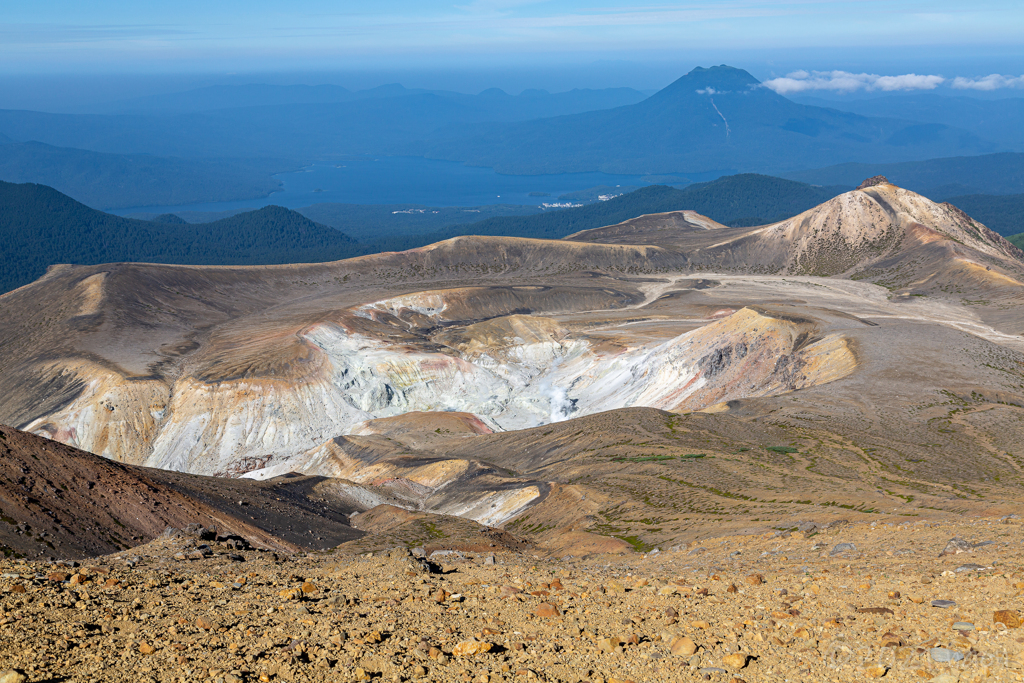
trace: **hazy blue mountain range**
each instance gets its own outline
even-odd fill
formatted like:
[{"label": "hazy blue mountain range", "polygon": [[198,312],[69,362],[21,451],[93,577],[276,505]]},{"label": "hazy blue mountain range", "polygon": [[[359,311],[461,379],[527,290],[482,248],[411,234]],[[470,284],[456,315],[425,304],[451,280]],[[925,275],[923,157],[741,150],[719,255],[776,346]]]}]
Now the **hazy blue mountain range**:
[{"label": "hazy blue mountain range", "polygon": [[1002,153],[991,155],[939,158],[918,162],[886,163],[846,163],[819,169],[786,173],[785,177],[807,183],[825,185],[857,185],[860,179],[884,174],[891,182],[929,197],[934,200],[943,200],[948,197],[975,194],[1024,194],[1024,153]]},{"label": "hazy blue mountain range", "polygon": [[966,130],[986,139],[997,140],[1011,148],[1020,149],[1024,146],[1024,98],[980,99],[973,97],[956,97],[925,93],[880,96],[853,100],[829,100],[821,98],[801,96],[793,98],[804,104],[837,109],[866,116],[903,118],[926,123],[938,123]]},{"label": "hazy blue mountain range", "polygon": [[0,291],[7,291],[37,279],[44,274],[48,266],[58,263],[93,264],[126,261],[189,264],[265,264],[337,260],[362,253],[347,235],[283,208],[272,206],[199,226],[185,223],[158,223],[123,218],[94,210],[44,185],[0,183],[0,242],[4,266],[0,273]]},{"label": "hazy blue mountain range", "polygon": [[96,113],[141,113],[162,114],[196,112],[259,106],[338,103],[419,95],[431,95],[457,102],[468,108],[486,110],[491,120],[517,120],[559,115],[621,106],[641,101],[647,96],[631,88],[578,89],[557,93],[533,89],[514,96],[494,87],[475,95],[440,90],[408,89],[396,83],[356,92],[336,85],[285,85],[247,84],[212,86],[176,93],[157,95],[116,102],[100,107]]},{"label": "hazy blue mountain range", "polygon": [[958,128],[936,123],[921,123],[895,118],[871,118],[836,110],[798,104],[764,87],[745,70],[723,66],[698,68],[642,102],[613,109],[519,123],[466,126],[422,147],[425,155],[496,168],[499,172],[527,174],[593,171],[646,174],[679,171],[693,172],[734,169],[772,173],[822,166],[842,159],[848,162],[890,162],[1002,151],[1007,147]]},{"label": "hazy blue mountain range", "polygon": [[515,97],[498,90],[489,90],[477,95],[404,89],[400,86],[388,86],[326,102],[279,103],[273,86],[260,86],[242,91],[240,100],[262,102],[257,106],[216,107],[231,98],[232,90],[223,87],[193,96],[186,92],[179,96],[198,100],[193,107],[161,109],[114,115],[56,114],[15,110],[0,110],[0,133],[19,141],[35,140],[53,145],[119,154],[143,152],[162,156],[251,158],[268,156],[307,161],[345,154],[403,152],[409,144],[430,138],[439,127],[491,121],[516,121],[581,111],[639,101],[644,95],[628,88],[605,90],[577,90],[556,94],[530,90]]},{"label": "hazy blue mountain range", "polygon": [[[532,90],[513,96],[496,89],[469,96],[445,91],[410,90],[396,84],[354,93],[336,86],[219,86],[119,103],[116,114],[60,114],[0,109],[0,135],[21,142],[34,141],[61,148],[124,155],[149,154],[166,160],[149,164],[164,168],[145,191],[126,183],[117,191],[133,199],[97,200],[100,189],[88,187],[90,175],[103,176],[113,160],[96,158],[95,170],[81,154],[68,154],[68,169],[61,168],[51,149],[22,147],[13,169],[0,169],[0,179],[50,183],[84,200],[106,208],[173,204],[154,195],[155,189],[197,186],[218,202],[252,197],[254,189],[273,184],[269,179],[252,179],[250,172],[269,173],[317,161],[331,161],[347,154],[403,154],[455,160],[517,174],[599,171],[638,174],[761,172],[777,175],[844,162],[879,164],[1007,151],[1013,146],[1004,139],[993,140],[951,122],[914,121],[910,115],[874,117],[797,103],[764,88],[744,70],[724,66],[696,69],[650,97],[631,89],[579,90],[553,94]],[[235,163],[237,178],[218,180],[213,170],[186,167],[173,160],[212,159],[225,168]],[[965,184],[953,194],[1000,191]],[[817,184],[855,184],[866,175],[857,170],[857,178]],[[270,168],[262,160],[281,160]]]},{"label": "hazy blue mountain range", "polygon": [[30,182],[48,185],[88,205],[109,208],[155,205],[173,205],[223,200],[227,197],[241,199],[265,197],[281,186],[270,174],[290,170],[288,162],[256,159],[237,159],[229,160],[168,158],[142,154],[113,154],[58,147],[37,142],[16,143],[0,139],[0,179],[16,183]]}]

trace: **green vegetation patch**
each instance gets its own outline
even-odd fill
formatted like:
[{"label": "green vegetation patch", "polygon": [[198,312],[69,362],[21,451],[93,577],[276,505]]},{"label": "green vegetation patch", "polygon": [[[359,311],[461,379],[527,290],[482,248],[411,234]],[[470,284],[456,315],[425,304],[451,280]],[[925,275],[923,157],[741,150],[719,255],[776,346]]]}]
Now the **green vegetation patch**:
[{"label": "green vegetation patch", "polygon": [[631,462],[635,463],[644,462],[661,462],[679,459],[681,460],[694,459],[699,459],[707,457],[706,454],[701,453],[678,455],[658,455],[627,457],[616,457],[612,458],[612,462]]},{"label": "green vegetation patch", "polygon": [[427,522],[423,525],[430,539],[437,539],[444,538],[446,535],[438,526],[431,522]]}]

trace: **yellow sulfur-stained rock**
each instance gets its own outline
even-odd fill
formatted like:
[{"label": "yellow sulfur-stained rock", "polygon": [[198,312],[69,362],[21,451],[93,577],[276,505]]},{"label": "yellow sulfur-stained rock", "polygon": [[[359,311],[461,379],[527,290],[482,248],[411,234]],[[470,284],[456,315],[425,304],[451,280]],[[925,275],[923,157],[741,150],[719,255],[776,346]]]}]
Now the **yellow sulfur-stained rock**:
[{"label": "yellow sulfur-stained rock", "polygon": [[880,678],[885,676],[888,671],[886,666],[876,663],[870,663],[864,667],[864,675],[868,678]]},{"label": "yellow sulfur-stained rock", "polygon": [[746,667],[748,658],[747,654],[739,653],[732,653],[722,657],[722,664],[727,668],[734,671],[737,671]]},{"label": "yellow sulfur-stained rock", "polygon": [[457,657],[466,657],[484,653],[491,651],[493,647],[492,643],[481,641],[475,639],[459,642],[453,649],[452,654]]},{"label": "yellow sulfur-stained rock", "polygon": [[1020,614],[1014,610],[999,610],[993,613],[993,623],[999,623],[1004,625],[1008,628],[1019,628],[1022,624],[1022,620]]}]

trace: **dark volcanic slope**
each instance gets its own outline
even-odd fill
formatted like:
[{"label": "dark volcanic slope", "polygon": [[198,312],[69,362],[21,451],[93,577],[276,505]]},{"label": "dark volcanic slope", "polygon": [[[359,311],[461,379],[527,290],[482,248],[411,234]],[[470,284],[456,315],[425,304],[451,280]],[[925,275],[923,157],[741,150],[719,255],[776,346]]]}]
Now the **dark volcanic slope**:
[{"label": "dark volcanic slope", "polygon": [[[363,535],[348,525],[346,511],[336,498],[313,499],[313,486],[322,479],[313,477],[281,478],[266,482],[216,479],[129,466],[8,427],[0,428],[0,552],[33,557],[79,558],[114,552],[152,540],[169,526],[180,527],[196,522],[246,537],[252,544],[285,551],[301,547],[328,547]],[[316,534],[305,533],[312,527]]]},{"label": "dark volcanic slope", "polygon": [[261,482],[248,479],[234,479],[198,476],[162,470],[147,470],[148,474],[163,485],[227,515],[233,515],[288,542],[303,547],[325,549],[359,537],[363,534],[349,525],[348,517],[354,512],[361,512],[366,508],[345,497],[333,494],[330,486],[320,486],[327,478],[292,474]]}]

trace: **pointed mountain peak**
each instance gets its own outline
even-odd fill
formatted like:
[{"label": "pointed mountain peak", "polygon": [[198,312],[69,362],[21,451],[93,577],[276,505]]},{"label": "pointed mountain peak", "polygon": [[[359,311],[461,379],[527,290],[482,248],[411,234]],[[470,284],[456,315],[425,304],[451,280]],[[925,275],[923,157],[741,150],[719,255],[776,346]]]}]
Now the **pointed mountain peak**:
[{"label": "pointed mountain peak", "polygon": [[760,85],[759,81],[746,71],[726,65],[721,65],[708,68],[697,67],[667,87],[664,91],[690,91],[697,92],[704,91],[708,94],[719,92],[744,91]]}]

